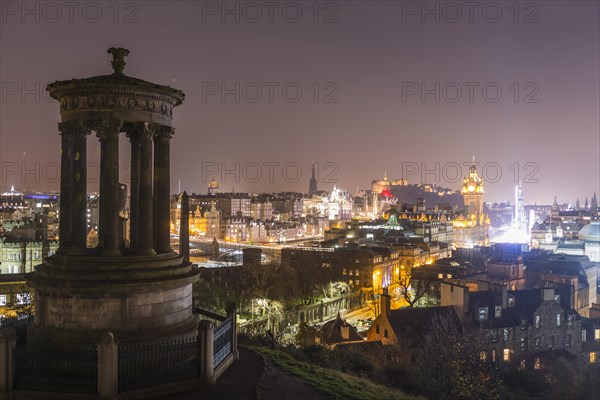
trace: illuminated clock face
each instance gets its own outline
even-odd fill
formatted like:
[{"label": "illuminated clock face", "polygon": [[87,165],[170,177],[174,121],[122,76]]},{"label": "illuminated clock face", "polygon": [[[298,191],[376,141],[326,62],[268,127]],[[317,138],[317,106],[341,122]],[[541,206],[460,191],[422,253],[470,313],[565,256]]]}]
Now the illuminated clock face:
[{"label": "illuminated clock face", "polygon": [[468,189],[469,192],[473,192],[475,189],[475,188],[473,185],[469,185],[467,189]]}]

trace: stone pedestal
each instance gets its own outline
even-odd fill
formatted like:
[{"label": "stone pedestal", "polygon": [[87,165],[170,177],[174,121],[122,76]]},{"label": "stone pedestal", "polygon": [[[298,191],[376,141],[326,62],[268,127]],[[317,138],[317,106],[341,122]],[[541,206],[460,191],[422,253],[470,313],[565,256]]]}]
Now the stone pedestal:
[{"label": "stone pedestal", "polygon": [[29,284],[35,291],[37,304],[34,326],[46,334],[48,340],[58,339],[64,331],[81,333],[69,341],[93,341],[99,332],[111,331],[119,341],[140,341],[159,337],[189,334],[196,329],[197,321],[192,314],[192,283],[197,280],[197,271],[188,263],[184,263],[178,254],[173,252],[153,256],[132,256],[124,255],[108,261],[104,255],[71,257],[67,260],[59,255],[48,258],[45,264],[37,267],[35,276],[30,277]]}]

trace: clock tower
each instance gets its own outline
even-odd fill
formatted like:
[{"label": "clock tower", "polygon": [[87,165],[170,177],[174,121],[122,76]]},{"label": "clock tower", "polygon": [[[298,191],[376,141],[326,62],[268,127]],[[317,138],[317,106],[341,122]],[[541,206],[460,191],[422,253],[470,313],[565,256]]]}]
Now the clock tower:
[{"label": "clock tower", "polygon": [[485,216],[483,210],[484,187],[482,178],[479,177],[473,160],[472,164],[469,171],[469,176],[463,179],[462,194],[463,195],[465,211],[469,213],[467,218],[475,222],[475,226],[482,226],[485,222]]}]

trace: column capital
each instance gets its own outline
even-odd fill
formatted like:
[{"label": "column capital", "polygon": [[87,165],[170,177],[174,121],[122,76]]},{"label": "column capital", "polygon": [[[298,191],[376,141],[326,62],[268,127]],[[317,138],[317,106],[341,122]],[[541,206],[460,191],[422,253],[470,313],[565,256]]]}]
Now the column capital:
[{"label": "column capital", "polygon": [[155,141],[159,143],[168,143],[171,139],[174,134],[174,128],[170,126],[161,125],[153,123],[149,123],[149,130],[153,132],[153,136]]},{"label": "column capital", "polygon": [[64,122],[58,123],[58,128],[60,135],[66,138],[74,138],[79,135],[79,136],[84,137],[88,135],[92,131],[86,127],[83,121],[68,121]]},{"label": "column capital", "polygon": [[123,123],[122,129],[126,134],[132,144],[139,144],[139,142],[145,139],[148,140],[152,140],[154,135],[155,128],[148,125],[154,125],[161,126],[157,124],[152,124],[145,122],[134,122],[132,123]]},{"label": "column capital", "polygon": [[95,121],[89,121],[92,130],[96,132],[97,137],[101,140],[111,139],[117,138],[121,130],[122,122],[118,120],[97,120]]}]

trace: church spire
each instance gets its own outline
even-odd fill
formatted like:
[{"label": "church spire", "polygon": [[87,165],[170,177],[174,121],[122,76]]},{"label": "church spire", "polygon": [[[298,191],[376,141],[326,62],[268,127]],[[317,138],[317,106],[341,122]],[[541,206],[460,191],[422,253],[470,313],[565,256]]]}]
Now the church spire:
[{"label": "church spire", "polygon": [[596,193],[595,191],[591,201],[590,208],[590,212],[592,212],[593,213],[598,211],[598,203],[596,195]]},{"label": "church spire", "polygon": [[314,163],[311,167],[312,173],[311,178],[309,184],[309,194],[313,194],[317,192],[318,191],[317,186],[317,182],[315,172],[315,168]]}]

